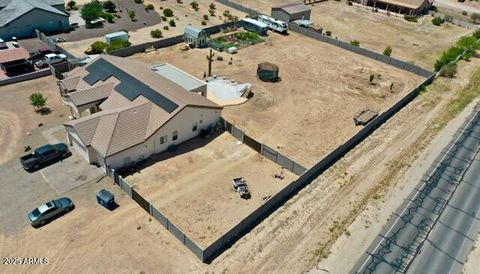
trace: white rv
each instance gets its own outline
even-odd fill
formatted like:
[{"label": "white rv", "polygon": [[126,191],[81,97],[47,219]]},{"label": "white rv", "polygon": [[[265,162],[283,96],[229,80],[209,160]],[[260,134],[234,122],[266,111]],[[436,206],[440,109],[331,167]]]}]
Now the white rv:
[{"label": "white rv", "polygon": [[259,15],[257,20],[267,25],[269,29],[281,33],[287,33],[288,29],[288,25],[284,22],[268,16],[266,15]]}]

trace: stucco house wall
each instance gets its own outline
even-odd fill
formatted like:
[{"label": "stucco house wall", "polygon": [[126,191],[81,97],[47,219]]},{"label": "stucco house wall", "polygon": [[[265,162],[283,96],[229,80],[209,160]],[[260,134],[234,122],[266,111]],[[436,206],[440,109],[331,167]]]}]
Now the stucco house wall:
[{"label": "stucco house wall", "polygon": [[[130,163],[164,151],[172,144],[179,144],[199,135],[201,130],[206,128],[211,125],[215,125],[220,119],[221,110],[219,109],[203,108],[199,107],[188,106],[180,112],[163,126],[144,143],[110,156],[106,160],[106,164],[111,168],[117,169]],[[178,139],[174,141],[172,139],[172,135],[174,131],[178,132]],[[165,143],[161,144],[160,140],[162,136],[167,136],[167,140]],[[192,131],[195,122],[197,125],[197,130]]]}]

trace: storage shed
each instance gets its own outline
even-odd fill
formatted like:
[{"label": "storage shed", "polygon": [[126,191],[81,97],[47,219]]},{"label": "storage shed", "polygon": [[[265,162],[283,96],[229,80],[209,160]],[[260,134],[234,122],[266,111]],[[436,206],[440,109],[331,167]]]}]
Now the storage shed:
[{"label": "storage shed", "polygon": [[309,20],[310,18],[311,13],[311,9],[309,6],[302,3],[297,3],[299,4],[291,4],[275,7],[272,8],[271,12],[271,16],[276,19],[285,22],[289,23],[289,22],[297,20]]},{"label": "storage shed", "polygon": [[118,31],[120,32],[110,33],[105,35],[105,39],[107,44],[111,45],[112,42],[117,41],[128,41],[129,37],[128,33],[124,31]]},{"label": "storage shed", "polygon": [[192,45],[197,48],[204,47],[207,45],[207,36],[208,36],[207,32],[201,29],[199,29],[189,25],[185,28],[184,35],[184,39],[187,44]]},{"label": "storage shed", "polygon": [[279,67],[271,63],[265,62],[259,64],[257,70],[257,74],[259,78],[263,81],[275,82],[279,80]]}]

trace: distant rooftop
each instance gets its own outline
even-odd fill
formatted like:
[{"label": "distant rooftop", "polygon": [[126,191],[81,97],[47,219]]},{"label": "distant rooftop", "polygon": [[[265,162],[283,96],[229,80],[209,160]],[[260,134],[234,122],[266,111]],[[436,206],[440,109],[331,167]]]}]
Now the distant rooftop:
[{"label": "distant rooftop", "polygon": [[57,1],[37,0],[0,0],[0,8],[2,8],[0,11],[0,27],[4,26],[9,23],[15,20],[19,17],[29,12],[34,9],[38,9],[50,12],[56,14],[66,16],[68,17],[68,15],[51,6],[57,4],[49,4],[52,3],[56,3],[61,1]]},{"label": "distant rooftop", "polygon": [[28,58],[30,56],[28,52],[25,49],[21,48],[10,48],[12,49],[8,49],[0,50],[0,64],[14,61]]},{"label": "distant rooftop", "polygon": [[274,7],[271,9],[280,9],[290,14],[300,13],[301,12],[310,11],[311,9],[309,6],[302,3],[292,3],[294,4],[290,4]]},{"label": "distant rooftop", "polygon": [[189,25],[185,27],[185,29],[184,33],[191,36],[195,37],[199,37],[202,32],[206,32],[201,29],[197,28],[196,28],[190,25]]},{"label": "distant rooftop", "polygon": [[164,64],[159,64],[152,67],[153,71],[162,76],[175,83],[185,89],[190,91],[198,88],[207,84],[203,81],[185,72],[180,70],[173,66],[167,63],[162,63]]}]

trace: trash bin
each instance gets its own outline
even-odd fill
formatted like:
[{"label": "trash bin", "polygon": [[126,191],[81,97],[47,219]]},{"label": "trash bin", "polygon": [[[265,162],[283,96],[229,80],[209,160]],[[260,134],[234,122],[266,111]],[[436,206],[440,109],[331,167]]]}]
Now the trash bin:
[{"label": "trash bin", "polygon": [[105,189],[103,189],[99,191],[96,196],[97,198],[97,202],[104,207],[110,210],[113,210],[115,207],[115,203],[114,196],[112,193]]}]

